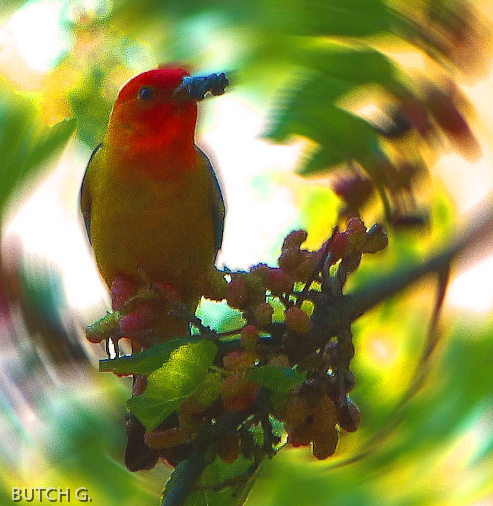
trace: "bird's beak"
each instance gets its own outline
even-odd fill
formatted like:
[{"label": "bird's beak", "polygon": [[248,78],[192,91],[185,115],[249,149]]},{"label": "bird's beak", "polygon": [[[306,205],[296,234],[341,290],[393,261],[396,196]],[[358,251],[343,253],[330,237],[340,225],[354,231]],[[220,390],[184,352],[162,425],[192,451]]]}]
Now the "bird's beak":
[{"label": "bird's beak", "polygon": [[210,94],[216,96],[224,94],[226,86],[228,86],[229,82],[224,73],[214,74],[204,77],[185,77],[182,82],[173,93],[173,100],[178,103],[182,102],[199,101],[204,99],[206,95]]}]

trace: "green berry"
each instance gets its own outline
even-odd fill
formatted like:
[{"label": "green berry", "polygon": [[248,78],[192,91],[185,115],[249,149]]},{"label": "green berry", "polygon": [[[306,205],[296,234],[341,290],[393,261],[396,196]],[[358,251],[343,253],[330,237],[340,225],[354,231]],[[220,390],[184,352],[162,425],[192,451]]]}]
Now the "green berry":
[{"label": "green berry", "polygon": [[259,327],[263,327],[272,324],[272,318],[274,311],[272,307],[269,303],[265,302],[265,303],[260,304],[254,308],[253,313],[253,317],[255,321]]}]

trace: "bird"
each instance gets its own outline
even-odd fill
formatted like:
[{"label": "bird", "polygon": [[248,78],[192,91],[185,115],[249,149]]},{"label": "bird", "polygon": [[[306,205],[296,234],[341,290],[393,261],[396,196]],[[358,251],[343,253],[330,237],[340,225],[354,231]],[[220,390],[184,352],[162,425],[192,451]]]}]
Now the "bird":
[{"label": "bird", "polygon": [[[149,281],[171,285],[191,313],[195,313],[201,294],[197,279],[213,266],[223,241],[225,206],[220,184],[209,159],[195,144],[195,132],[197,117],[197,102],[209,95],[221,95],[229,83],[224,73],[191,77],[183,68],[161,67],[146,71],[130,79],[121,89],[111,111],[107,128],[101,143],[93,150],[84,175],[80,192],[80,207],[86,231],[100,273],[109,290],[119,276],[139,283],[143,276]],[[127,447],[124,461],[131,471],[152,468],[162,455],[144,444],[145,429],[135,416],[127,414]],[[164,314],[158,334],[160,340],[188,333],[188,322]],[[134,376],[133,396],[145,389],[145,378]],[[169,461],[181,459],[169,457]]]}]

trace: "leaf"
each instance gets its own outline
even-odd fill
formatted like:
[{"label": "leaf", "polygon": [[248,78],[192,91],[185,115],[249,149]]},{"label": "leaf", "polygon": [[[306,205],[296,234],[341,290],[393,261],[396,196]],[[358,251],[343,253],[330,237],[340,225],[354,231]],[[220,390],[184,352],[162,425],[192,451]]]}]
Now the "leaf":
[{"label": "leaf", "polygon": [[368,152],[373,149],[373,146],[378,145],[378,137],[372,126],[364,120],[338,107],[313,100],[311,103],[298,104],[292,108],[282,110],[265,136],[276,141],[284,141],[291,135],[300,135],[310,138],[321,145],[321,147],[337,159],[333,153],[341,153],[345,159],[356,159],[364,165],[368,157]]},{"label": "leaf", "polygon": [[299,35],[310,35],[365,36],[389,31],[392,16],[384,3],[380,0],[331,0],[327,2],[316,0],[273,0],[265,3],[267,22],[277,29]]},{"label": "leaf", "polygon": [[277,142],[283,142],[293,135],[301,135],[312,139],[330,152],[338,151],[345,154],[346,158],[364,158],[370,146],[375,145],[378,141],[378,136],[373,126],[361,118],[332,104],[328,97],[331,81],[316,72],[307,75],[300,81],[294,83],[294,87],[285,92],[271,116],[270,123],[264,137]]},{"label": "leaf", "polygon": [[77,125],[76,119],[72,118],[60,122],[49,128],[40,134],[23,160],[23,171],[39,164],[44,160],[48,158],[65,145],[72,135]]},{"label": "leaf", "polygon": [[190,339],[180,338],[176,338],[168,341],[164,343],[153,346],[149,349],[140,353],[113,359],[104,359],[99,361],[99,368],[100,372],[111,372],[122,375],[137,374],[148,375],[160,367],[169,360],[172,352],[178,348],[190,342]]},{"label": "leaf", "polygon": [[130,398],[126,406],[139,420],[147,430],[153,430],[172,413],[177,410],[181,403],[189,397],[204,382],[206,374],[214,359],[217,352],[217,346],[209,340],[203,340],[196,343],[189,343],[181,346],[172,352],[168,361],[161,367],[152,373],[148,378],[147,388],[142,395]]},{"label": "leaf", "polygon": [[223,381],[221,373],[217,372],[207,372],[203,382],[200,387],[196,390],[195,395],[197,402],[204,406],[210,406],[213,402],[219,398],[221,392],[221,388]]},{"label": "leaf", "polygon": [[44,122],[32,101],[21,96],[13,93],[12,89],[4,85],[0,85],[0,93],[2,93],[2,103],[0,107],[0,151],[2,155],[0,159],[0,213],[11,198],[13,193],[22,181],[33,174],[35,170],[41,168],[43,162],[65,146],[76,128],[76,121],[72,119],[63,121],[50,128]]},{"label": "leaf", "polygon": [[301,48],[297,55],[297,63],[322,74],[327,80],[327,88],[331,90],[329,99],[332,101],[357,86],[367,85],[372,83],[379,84],[391,91],[403,93],[406,88],[399,76],[399,68],[389,58],[379,51],[368,47],[357,49],[334,43],[324,43]]},{"label": "leaf", "polygon": [[314,148],[311,148],[308,152],[304,154],[303,158],[297,170],[298,173],[303,176],[316,174],[322,172],[328,172],[331,168],[348,160],[347,155],[343,152],[336,148],[331,146],[326,146],[322,147],[318,146]]},{"label": "leaf", "polygon": [[260,387],[266,388],[274,392],[281,393],[288,393],[295,385],[300,384],[306,379],[306,374],[298,371],[298,370],[287,367],[281,367],[274,365],[266,365],[253,368],[248,371],[247,376],[249,380],[258,383]]}]

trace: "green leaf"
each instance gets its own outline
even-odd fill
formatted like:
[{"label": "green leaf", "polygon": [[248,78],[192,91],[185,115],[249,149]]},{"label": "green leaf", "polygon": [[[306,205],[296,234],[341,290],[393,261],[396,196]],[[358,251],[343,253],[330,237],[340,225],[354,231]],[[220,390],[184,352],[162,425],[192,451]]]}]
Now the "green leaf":
[{"label": "green leaf", "polygon": [[90,342],[100,342],[106,339],[113,338],[119,333],[119,324],[120,314],[115,311],[113,312],[107,311],[106,315],[102,317],[98,320],[87,327],[86,332],[86,336]]},{"label": "green leaf", "polygon": [[195,395],[197,400],[201,405],[206,406],[210,405],[219,398],[221,391],[221,387],[223,382],[223,378],[220,372],[213,372],[209,371],[206,375],[203,382],[200,387],[196,390]]},{"label": "green leaf", "polygon": [[205,379],[207,371],[212,364],[217,352],[217,346],[209,340],[203,340],[196,343],[188,343],[173,351],[168,361],[161,367],[152,373],[148,378],[147,388],[142,395],[131,398],[127,403],[127,407],[139,420],[148,431],[155,428],[172,413],[177,410],[181,403],[185,400],[196,390],[201,386]]},{"label": "green leaf", "polygon": [[389,31],[392,17],[384,2],[380,0],[331,0],[327,2],[316,0],[274,0],[265,3],[266,13],[270,25],[280,30],[299,35],[330,35],[359,37]]},{"label": "green leaf", "polygon": [[104,359],[99,361],[99,368],[100,372],[111,372],[122,375],[137,374],[148,375],[160,367],[169,360],[172,352],[178,348],[190,342],[190,339],[182,338],[177,338],[158,345],[154,345],[149,349],[140,353],[113,359]]},{"label": "green leaf", "polygon": [[64,120],[45,130],[40,133],[32,144],[31,148],[23,159],[23,172],[39,164],[65,146],[75,130],[77,123],[73,117],[72,119]]},{"label": "green leaf", "polygon": [[63,121],[49,128],[41,117],[38,110],[32,101],[17,94],[9,87],[4,84],[0,84],[0,93],[2,93],[2,103],[0,107],[0,151],[2,155],[0,159],[0,213],[24,179],[33,175],[35,171],[41,168],[44,161],[48,159],[63,148],[75,130],[76,123],[74,119]]},{"label": "green leaf", "polygon": [[274,392],[283,393],[289,392],[295,385],[300,384],[306,379],[306,374],[298,371],[298,370],[287,367],[281,367],[274,365],[266,365],[250,369],[247,374],[248,379],[259,384],[260,387],[266,388]]},{"label": "green leaf", "polygon": [[378,144],[378,137],[373,127],[364,120],[344,110],[321,101],[314,100],[309,104],[299,105],[289,109],[285,109],[278,115],[266,136],[276,141],[283,141],[292,135],[298,135],[310,138],[321,145],[326,151],[336,158],[334,153],[339,153],[347,159],[355,159],[363,163],[368,157],[368,152],[371,147]]},{"label": "green leaf", "polygon": [[318,146],[311,149],[306,153],[305,153],[301,162],[297,170],[299,174],[304,176],[308,175],[312,175],[323,172],[327,172],[337,165],[347,161],[348,159],[346,154],[335,147],[331,146],[326,146],[322,147]]},{"label": "green leaf", "polygon": [[351,48],[340,44],[323,42],[323,44],[316,43],[301,49],[297,55],[297,63],[320,73],[327,78],[326,87],[329,91],[328,99],[332,101],[350,91],[355,87],[375,83],[397,93],[404,93],[405,87],[400,76],[399,67],[380,51],[367,47],[360,49]]},{"label": "green leaf", "polygon": [[312,73],[293,85],[284,95],[271,115],[270,123],[264,137],[277,142],[283,142],[293,135],[299,135],[307,137],[315,141],[331,153],[336,152],[342,153],[348,158],[363,158],[371,146],[377,143],[378,137],[374,127],[362,118],[332,104],[330,100],[330,91],[331,81],[317,73]]}]

